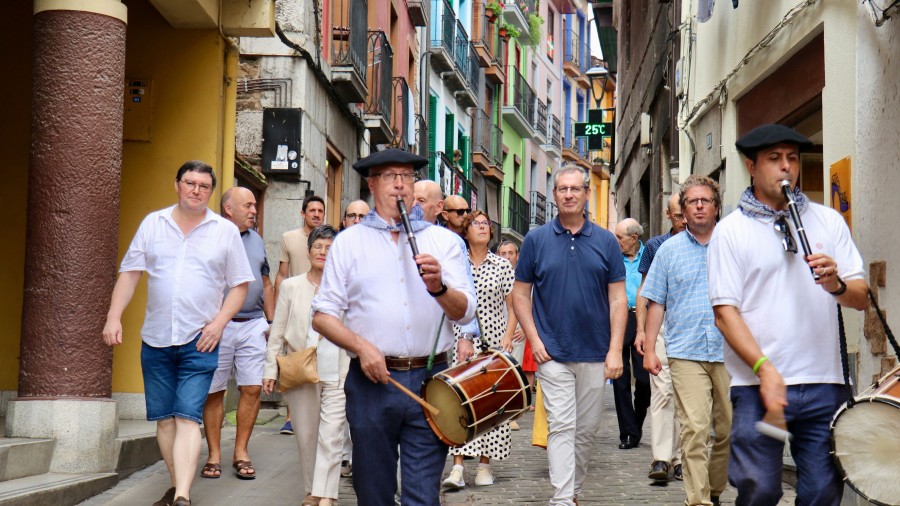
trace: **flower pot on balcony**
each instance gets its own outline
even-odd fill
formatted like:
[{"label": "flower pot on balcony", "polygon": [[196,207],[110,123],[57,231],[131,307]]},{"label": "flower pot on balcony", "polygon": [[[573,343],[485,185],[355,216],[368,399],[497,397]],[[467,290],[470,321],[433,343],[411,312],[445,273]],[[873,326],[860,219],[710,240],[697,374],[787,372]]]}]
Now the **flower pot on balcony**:
[{"label": "flower pot on balcony", "polygon": [[505,28],[501,27],[498,31],[499,36],[505,40],[505,41],[509,41],[509,37],[508,30]]},{"label": "flower pot on balcony", "polygon": [[495,23],[498,16],[498,12],[488,9],[485,12],[485,16],[488,22],[493,23]]}]

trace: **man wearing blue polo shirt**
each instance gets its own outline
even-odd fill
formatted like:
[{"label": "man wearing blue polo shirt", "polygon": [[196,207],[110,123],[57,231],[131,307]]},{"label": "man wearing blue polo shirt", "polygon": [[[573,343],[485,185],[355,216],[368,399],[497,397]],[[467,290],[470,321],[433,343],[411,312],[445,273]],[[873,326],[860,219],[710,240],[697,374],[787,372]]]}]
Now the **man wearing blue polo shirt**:
[{"label": "man wearing blue polo shirt", "polygon": [[549,426],[548,453],[550,480],[555,490],[549,505],[573,506],[583,483],[599,427],[605,378],[615,379],[622,375],[622,347],[627,314],[624,263],[614,234],[585,219],[585,205],[590,197],[589,175],[577,166],[569,165],[561,168],[554,176],[554,199],[559,211],[556,219],[530,232],[525,238],[520,254],[513,291],[513,307],[532,349],[541,380]]}]

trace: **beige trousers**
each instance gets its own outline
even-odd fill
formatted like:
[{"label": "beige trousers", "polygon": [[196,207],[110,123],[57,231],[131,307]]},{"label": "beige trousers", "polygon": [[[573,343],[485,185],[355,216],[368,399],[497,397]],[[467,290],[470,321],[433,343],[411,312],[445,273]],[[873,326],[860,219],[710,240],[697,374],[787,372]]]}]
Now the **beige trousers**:
[{"label": "beige trousers", "polygon": [[[686,504],[690,506],[699,505],[712,506],[710,495],[719,496],[726,489],[732,411],[730,399],[730,378],[723,363],[703,362],[669,358],[669,362],[675,394],[678,419],[681,425],[682,454],[685,492],[687,496]],[[715,430],[715,437],[710,451],[707,446],[711,427]]]},{"label": "beige trousers", "polygon": [[651,428],[651,442],[653,461],[671,462],[673,465],[681,463],[680,438],[680,428],[675,416],[675,398],[664,339],[661,332],[656,341],[656,353],[662,365],[662,369],[659,375],[650,375],[651,401],[649,408],[649,413]]},{"label": "beige trousers", "polygon": [[295,435],[300,457],[300,474],[304,494],[337,499],[338,495],[346,413],[345,406],[346,399],[343,386],[337,381],[298,386],[282,394],[290,408]]}]

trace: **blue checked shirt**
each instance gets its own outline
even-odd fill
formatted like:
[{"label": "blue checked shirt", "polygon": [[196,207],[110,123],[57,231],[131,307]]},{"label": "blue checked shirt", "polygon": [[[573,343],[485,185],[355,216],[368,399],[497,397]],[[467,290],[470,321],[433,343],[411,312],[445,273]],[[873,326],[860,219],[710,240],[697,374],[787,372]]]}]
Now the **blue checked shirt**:
[{"label": "blue checked shirt", "polygon": [[667,357],[672,358],[706,362],[724,362],[723,337],[715,325],[713,310],[709,298],[708,290],[707,245],[701,245],[687,229],[682,233],[675,235],[661,245],[650,268],[642,290],[642,295],[649,300],[666,306],[665,327]]}]

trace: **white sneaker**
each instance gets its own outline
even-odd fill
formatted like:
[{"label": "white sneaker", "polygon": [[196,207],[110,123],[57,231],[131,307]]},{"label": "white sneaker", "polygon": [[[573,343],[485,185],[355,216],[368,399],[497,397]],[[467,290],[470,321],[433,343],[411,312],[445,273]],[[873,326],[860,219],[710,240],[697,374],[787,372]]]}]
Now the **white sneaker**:
[{"label": "white sneaker", "polygon": [[511,421],[509,424],[511,430],[516,431],[520,430],[520,428],[519,424],[515,421]]},{"label": "white sneaker", "polygon": [[491,471],[489,464],[483,464],[479,463],[475,481],[475,486],[485,486],[494,484],[494,478]]},{"label": "white sneaker", "polygon": [[455,490],[460,489],[465,487],[465,483],[463,475],[464,469],[462,465],[454,465],[449,475],[442,483],[444,487]]}]

